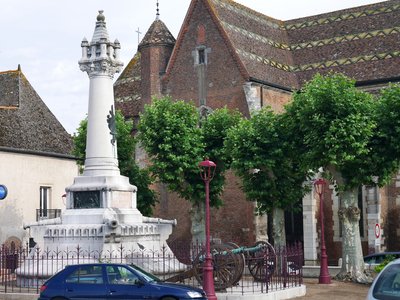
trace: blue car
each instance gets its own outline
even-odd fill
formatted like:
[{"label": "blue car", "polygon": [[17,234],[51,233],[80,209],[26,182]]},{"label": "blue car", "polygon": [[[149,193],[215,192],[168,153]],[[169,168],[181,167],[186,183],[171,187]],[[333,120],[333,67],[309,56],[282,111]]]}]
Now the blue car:
[{"label": "blue car", "polygon": [[201,289],[185,285],[176,284],[163,282],[153,275],[148,273],[136,266],[121,264],[97,263],[99,264],[89,264],[69,265],[46,281],[41,287],[39,300],[73,300],[94,299],[98,300],[113,299],[136,299],[173,300],[188,299],[207,300],[205,292]]}]

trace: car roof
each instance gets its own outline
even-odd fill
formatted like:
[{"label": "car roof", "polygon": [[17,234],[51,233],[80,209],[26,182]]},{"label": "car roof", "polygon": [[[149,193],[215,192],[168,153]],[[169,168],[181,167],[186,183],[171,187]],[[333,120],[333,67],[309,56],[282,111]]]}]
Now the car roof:
[{"label": "car roof", "polygon": [[394,252],[383,252],[375,253],[364,256],[365,258],[370,257],[378,256],[389,255],[400,255],[400,252],[396,252],[392,251]]},{"label": "car roof", "polygon": [[67,266],[78,266],[93,265],[115,265],[128,266],[128,264],[118,263],[84,263],[80,264],[71,264]]}]

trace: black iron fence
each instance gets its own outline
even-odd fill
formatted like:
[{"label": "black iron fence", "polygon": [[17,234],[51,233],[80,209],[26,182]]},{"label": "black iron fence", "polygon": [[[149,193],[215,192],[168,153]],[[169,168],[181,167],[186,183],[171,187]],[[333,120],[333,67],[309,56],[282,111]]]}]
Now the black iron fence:
[{"label": "black iron fence", "polygon": [[36,209],[36,221],[42,220],[45,219],[53,219],[61,216],[61,209]]},{"label": "black iron fence", "polygon": [[[94,262],[135,264],[156,275],[162,280],[172,282],[179,282],[195,286],[202,286],[203,274],[202,268],[205,254],[202,244],[197,244],[184,247],[174,244],[170,246],[163,246],[160,250],[136,249],[127,249],[122,246],[108,251],[85,250],[78,246],[63,250],[51,250],[32,248],[9,249],[3,246],[0,250],[0,292],[11,293],[39,293],[40,287],[45,280],[67,265]],[[267,243],[262,243],[252,247],[238,247],[232,243],[211,245],[212,250],[215,286],[217,292],[236,293],[265,293],[300,286],[302,282],[303,253],[301,243],[278,249],[274,249]]]}]

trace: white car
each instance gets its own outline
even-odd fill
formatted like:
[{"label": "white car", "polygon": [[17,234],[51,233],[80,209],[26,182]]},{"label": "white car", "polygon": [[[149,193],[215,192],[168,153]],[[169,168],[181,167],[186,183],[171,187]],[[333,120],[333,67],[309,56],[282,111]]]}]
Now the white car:
[{"label": "white car", "polygon": [[384,268],[377,276],[371,286],[368,292],[366,300],[396,300],[400,299],[400,259],[396,259],[388,264]]}]

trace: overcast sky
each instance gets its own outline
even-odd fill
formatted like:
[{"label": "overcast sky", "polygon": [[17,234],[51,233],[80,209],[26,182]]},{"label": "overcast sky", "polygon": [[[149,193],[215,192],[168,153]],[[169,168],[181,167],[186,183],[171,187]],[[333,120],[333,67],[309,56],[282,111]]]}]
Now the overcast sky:
[{"label": "overcast sky", "polygon": [[[0,72],[10,70],[16,70],[19,63],[23,72],[32,86],[69,133],[74,133],[87,112],[89,81],[87,74],[79,70],[78,61],[81,57],[81,41],[84,36],[90,41],[93,33],[98,10],[104,10],[109,35],[112,42],[116,37],[121,43],[121,59],[126,65],[136,52],[138,44],[138,27],[142,37],[156,17],[156,0],[0,0],[1,7],[0,14]],[[271,17],[282,20],[292,19],[382,1],[364,0],[236,0],[240,3]],[[159,0],[160,18],[176,38],[191,0]]]}]

